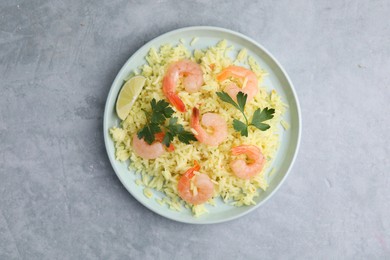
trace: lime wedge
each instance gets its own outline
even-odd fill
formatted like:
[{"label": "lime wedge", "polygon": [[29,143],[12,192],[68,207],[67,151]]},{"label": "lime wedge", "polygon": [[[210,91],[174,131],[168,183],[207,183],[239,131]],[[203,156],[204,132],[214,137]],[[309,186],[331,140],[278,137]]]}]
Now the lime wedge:
[{"label": "lime wedge", "polygon": [[120,92],[116,103],[116,112],[118,116],[122,121],[126,118],[130,111],[132,106],[142,90],[145,84],[146,78],[142,76],[134,76],[125,83]]}]

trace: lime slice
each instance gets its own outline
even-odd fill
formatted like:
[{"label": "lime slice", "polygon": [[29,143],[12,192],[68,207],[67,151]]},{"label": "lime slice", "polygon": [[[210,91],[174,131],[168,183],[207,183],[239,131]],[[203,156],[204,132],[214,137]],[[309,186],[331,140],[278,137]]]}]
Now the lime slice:
[{"label": "lime slice", "polygon": [[122,121],[126,118],[130,111],[132,106],[142,90],[145,84],[146,78],[142,76],[134,76],[129,80],[125,83],[120,92],[116,103],[116,112],[118,116]]}]

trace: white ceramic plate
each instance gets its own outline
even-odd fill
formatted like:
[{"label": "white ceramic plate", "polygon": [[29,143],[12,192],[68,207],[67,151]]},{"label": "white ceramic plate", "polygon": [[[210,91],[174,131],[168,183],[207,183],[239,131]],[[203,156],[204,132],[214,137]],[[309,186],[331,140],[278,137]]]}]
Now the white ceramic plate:
[{"label": "white ceramic plate", "polygon": [[[104,115],[104,139],[109,159],[118,177],[125,187],[138,201],[151,210],[167,218],[181,222],[197,224],[205,224],[222,222],[234,219],[244,215],[259,207],[276,192],[285,179],[294,162],[299,147],[301,128],[300,110],[298,100],[291,82],[287,74],[274,57],[263,47],[251,39],[239,33],[225,29],[214,27],[205,27],[191,27],[175,30],[162,35],[148,42],[129,58],[116,77],[111,87],[106,103]],[[142,187],[134,183],[139,176],[128,170],[128,163],[122,163],[115,160],[115,151],[114,144],[109,134],[109,129],[113,126],[118,126],[120,121],[115,112],[115,102],[126,77],[135,69],[146,62],[144,58],[151,47],[158,47],[165,43],[178,44],[180,39],[184,40],[186,45],[189,49],[200,48],[206,48],[215,44],[222,39],[226,39],[229,45],[234,45],[236,51],[244,48],[248,49],[248,54],[255,58],[259,65],[269,73],[263,84],[269,90],[275,89],[289,108],[282,118],[292,127],[287,131],[281,130],[281,145],[272,164],[267,170],[276,169],[268,180],[269,186],[265,192],[260,192],[260,196],[255,199],[257,204],[253,206],[236,207],[225,204],[217,199],[217,206],[206,206],[209,213],[196,218],[185,208],[180,212],[169,210],[166,205],[159,205],[154,198],[161,198],[162,194],[155,192],[153,198],[149,199],[144,196]],[[194,37],[199,37],[198,41],[192,46],[188,45]]]}]

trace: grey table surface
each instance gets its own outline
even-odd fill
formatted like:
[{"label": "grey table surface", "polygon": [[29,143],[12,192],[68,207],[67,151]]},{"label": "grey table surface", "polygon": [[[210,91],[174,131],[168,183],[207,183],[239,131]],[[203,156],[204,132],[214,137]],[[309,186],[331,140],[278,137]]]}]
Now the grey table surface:
[{"label": "grey table surface", "polygon": [[[390,1],[381,0],[365,1],[231,1],[136,1],[114,0],[105,2],[72,0],[68,1],[37,0],[33,1],[1,0],[0,5],[0,105],[0,259],[189,259],[329,259],[390,259],[390,119],[390,25],[389,21]],[[303,120],[303,137],[298,158],[288,179],[272,199],[249,215],[227,223],[201,226],[178,223],[164,218],[150,211],[135,200],[120,183],[108,160],[103,141],[102,127],[104,104],[113,79],[128,57],[146,42],[170,30],[193,25],[208,25],[224,27],[248,35],[269,49],[284,66],[294,82],[301,104]]]}]

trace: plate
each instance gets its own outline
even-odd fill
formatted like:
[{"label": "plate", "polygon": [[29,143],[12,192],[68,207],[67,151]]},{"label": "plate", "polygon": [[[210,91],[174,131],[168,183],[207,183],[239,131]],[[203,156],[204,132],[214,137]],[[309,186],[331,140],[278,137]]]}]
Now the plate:
[{"label": "plate", "polygon": [[[293,86],[286,72],[275,58],[262,46],[245,35],[229,30],[216,27],[201,26],[183,28],[166,33],[148,42],[130,57],[119,72],[114,81],[109,92],[105,106],[103,127],[105,146],[112,166],[119,179],[129,192],[135,198],[146,207],[160,215],[176,221],[195,224],[206,224],[222,222],[238,218],[258,208],[273,195],[285,180],[295,160],[299,146],[301,131],[301,121],[299,103]],[[262,84],[269,90],[275,89],[281,97],[284,103],[288,104],[288,109],[282,118],[291,126],[287,131],[281,130],[281,144],[272,165],[267,170],[274,169],[273,174],[268,178],[269,186],[266,191],[260,192],[260,196],[255,199],[257,205],[251,206],[236,207],[224,203],[216,198],[217,206],[206,205],[209,214],[204,214],[199,217],[194,217],[190,211],[184,208],[181,212],[171,210],[165,205],[159,205],[155,199],[162,196],[155,190],[153,198],[149,199],[143,194],[143,187],[136,184],[137,175],[128,170],[128,163],[123,163],[115,160],[115,150],[113,141],[110,136],[109,129],[113,126],[119,125],[120,121],[115,112],[115,101],[124,81],[132,71],[146,62],[144,58],[151,47],[158,47],[165,43],[177,44],[181,39],[189,50],[196,48],[206,48],[215,44],[222,39],[226,39],[229,45],[234,45],[236,50],[243,48],[248,49],[248,54],[255,58],[259,65],[269,73]],[[189,44],[195,36],[199,38],[193,46]]]}]

